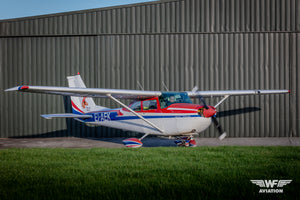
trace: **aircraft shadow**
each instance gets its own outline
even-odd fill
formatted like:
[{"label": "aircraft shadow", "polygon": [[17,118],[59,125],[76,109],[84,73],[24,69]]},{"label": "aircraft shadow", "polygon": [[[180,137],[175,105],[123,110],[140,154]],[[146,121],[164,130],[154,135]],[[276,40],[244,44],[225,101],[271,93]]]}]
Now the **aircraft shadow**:
[{"label": "aircraft shadow", "polygon": [[217,113],[217,117],[226,117],[230,116],[243,114],[248,113],[259,111],[261,110],[260,108],[256,107],[244,107],[246,108],[235,109],[231,110],[221,111]]}]

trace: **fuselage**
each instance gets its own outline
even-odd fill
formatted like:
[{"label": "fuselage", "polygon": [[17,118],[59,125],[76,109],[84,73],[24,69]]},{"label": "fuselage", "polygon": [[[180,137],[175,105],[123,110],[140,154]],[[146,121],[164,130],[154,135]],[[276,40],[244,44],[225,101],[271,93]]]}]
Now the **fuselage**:
[{"label": "fuselage", "polygon": [[157,126],[164,131],[162,133],[141,119],[126,108],[110,109],[104,109],[88,112],[84,114],[93,116],[88,119],[77,119],[80,121],[93,126],[95,125],[116,128],[124,130],[148,134],[169,136],[176,135],[189,135],[196,134],[203,131],[209,127],[211,123],[211,117],[204,117],[199,111],[204,108],[202,105],[192,104],[186,93],[167,93],[163,96],[150,98],[132,102],[128,107],[130,108],[135,112],[139,114],[144,118]]}]

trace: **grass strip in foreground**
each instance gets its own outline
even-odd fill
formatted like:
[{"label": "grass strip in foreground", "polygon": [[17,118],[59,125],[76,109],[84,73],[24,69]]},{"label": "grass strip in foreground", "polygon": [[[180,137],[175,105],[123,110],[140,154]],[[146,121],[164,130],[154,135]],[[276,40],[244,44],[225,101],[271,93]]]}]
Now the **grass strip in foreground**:
[{"label": "grass strip in foreground", "polygon": [[[0,150],[0,199],[295,199],[300,194],[299,190],[300,186],[299,180],[300,176],[300,147],[230,147],[212,147],[178,148],[171,147],[130,149],[106,149],[102,148],[88,149],[10,149]],[[283,194],[259,194],[260,187],[249,181],[254,179],[269,180],[293,179],[292,183],[283,187]]]}]

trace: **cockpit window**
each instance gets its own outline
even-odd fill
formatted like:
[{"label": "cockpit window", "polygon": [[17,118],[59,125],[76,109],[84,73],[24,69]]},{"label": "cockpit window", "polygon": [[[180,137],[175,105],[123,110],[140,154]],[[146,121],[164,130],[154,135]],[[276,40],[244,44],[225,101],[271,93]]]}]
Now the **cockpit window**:
[{"label": "cockpit window", "polygon": [[131,104],[129,106],[132,110],[137,111],[141,111],[141,101],[136,101]]},{"label": "cockpit window", "polygon": [[143,110],[152,110],[157,109],[157,104],[156,99],[152,100],[147,100],[143,101]]},{"label": "cockpit window", "polygon": [[161,96],[159,97],[160,103],[161,108],[165,108],[171,105],[171,104],[178,103],[192,103],[191,100],[186,92],[177,92],[179,93],[173,92],[163,92]]}]

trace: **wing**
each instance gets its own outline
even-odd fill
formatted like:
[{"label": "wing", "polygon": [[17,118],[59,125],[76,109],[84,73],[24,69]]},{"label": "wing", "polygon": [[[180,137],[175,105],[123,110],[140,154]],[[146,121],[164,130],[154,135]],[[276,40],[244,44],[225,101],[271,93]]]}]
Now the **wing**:
[{"label": "wing", "polygon": [[279,180],[279,183],[278,181],[277,187],[282,187],[292,182],[292,180]]},{"label": "wing", "polygon": [[271,94],[277,94],[290,93],[290,90],[220,90],[218,91],[200,91],[188,92],[188,95],[193,98],[201,96],[204,97],[225,96],[229,96],[246,95],[252,95]]},{"label": "wing", "polygon": [[252,183],[257,185],[261,187],[265,187],[265,184],[263,180],[250,180]]},{"label": "wing", "polygon": [[107,95],[109,94],[114,97],[116,98],[127,99],[143,99],[161,95],[161,91],[152,91],[132,90],[114,89],[92,88],[85,88],[65,87],[61,87],[41,86],[19,86],[12,88],[11,88],[4,91],[18,91],[25,92],[38,93],[51,94],[58,95],[71,96],[92,97],[108,97]]},{"label": "wing", "polygon": [[94,117],[91,115],[83,115],[68,113],[65,113],[61,114],[52,114],[40,115],[46,119],[59,118],[78,118],[85,119]]},{"label": "wing", "polygon": [[[108,94],[116,98],[127,99],[143,99],[161,95],[162,93],[159,91],[152,91],[134,90],[114,89],[92,88],[87,88],[65,87],[38,86],[19,86],[11,88],[4,91],[18,91],[36,93],[52,94],[59,95],[71,96],[92,97],[107,97]],[[190,97],[194,98],[200,96],[206,97],[217,96],[226,96],[247,95],[270,94],[276,94],[289,93],[289,90],[225,90],[221,91],[203,91],[187,92]]]}]

